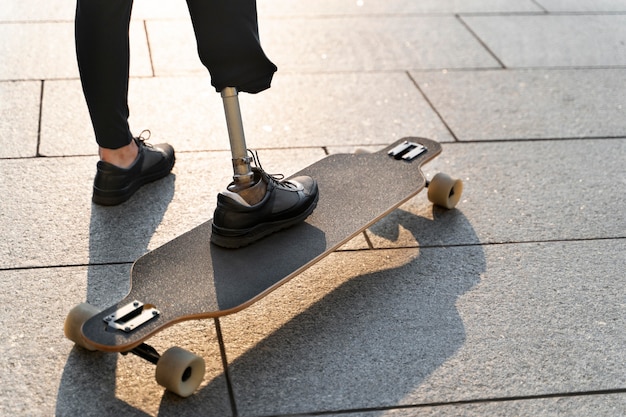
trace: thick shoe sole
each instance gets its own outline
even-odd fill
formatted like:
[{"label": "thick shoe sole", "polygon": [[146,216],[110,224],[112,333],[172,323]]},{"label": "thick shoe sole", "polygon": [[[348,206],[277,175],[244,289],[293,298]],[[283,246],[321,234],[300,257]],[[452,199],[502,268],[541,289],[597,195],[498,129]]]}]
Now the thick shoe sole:
[{"label": "thick shoe sole", "polygon": [[165,177],[170,173],[175,163],[175,156],[169,165],[158,171],[149,175],[139,176],[126,187],[122,189],[111,191],[101,190],[94,186],[93,189],[92,202],[98,205],[105,206],[113,206],[118,205],[128,200],[142,186]]},{"label": "thick shoe sole", "polygon": [[315,209],[320,195],[318,193],[312,203],[308,206],[306,210],[297,216],[283,221],[271,222],[262,223],[252,228],[243,230],[236,230],[220,228],[214,224],[212,226],[211,242],[218,246],[230,249],[234,249],[247,246],[263,238],[281,230],[288,228],[304,221]]}]

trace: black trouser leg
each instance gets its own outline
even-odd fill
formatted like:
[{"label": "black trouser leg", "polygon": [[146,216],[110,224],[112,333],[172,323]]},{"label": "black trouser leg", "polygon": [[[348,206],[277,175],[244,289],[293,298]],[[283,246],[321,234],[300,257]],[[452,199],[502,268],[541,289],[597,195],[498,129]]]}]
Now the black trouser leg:
[{"label": "black trouser leg", "polygon": [[208,69],[211,75],[211,82],[218,92],[227,87],[235,87],[239,92],[257,93],[270,87],[271,80],[277,68],[266,56],[260,45],[258,32],[256,0],[187,0],[188,5],[197,41],[198,53],[202,62]]},{"label": "black trouser leg", "polygon": [[129,65],[129,25],[133,0],[77,0],[75,27],[76,50],[82,86],[94,129],[97,143],[103,148],[116,149],[131,143],[132,137],[128,124],[129,109],[127,104]]},{"label": "black trouser leg", "polygon": [[[133,0],[78,0],[75,23],[77,56],[83,90],[90,114],[97,141],[100,146],[111,149],[116,149],[129,144],[132,138],[128,124],[129,109],[127,105],[129,65],[129,42],[128,31]],[[256,4],[255,0],[187,0],[196,36],[199,56],[211,75],[212,84],[218,92],[227,87],[234,87],[239,91],[256,93],[269,88],[276,66],[267,58],[260,45],[258,34]]]}]

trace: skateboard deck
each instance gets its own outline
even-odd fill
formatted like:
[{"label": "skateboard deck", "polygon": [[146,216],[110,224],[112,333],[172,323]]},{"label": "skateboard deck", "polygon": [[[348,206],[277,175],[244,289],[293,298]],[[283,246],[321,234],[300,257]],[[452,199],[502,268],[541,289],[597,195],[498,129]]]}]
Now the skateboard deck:
[{"label": "skateboard deck", "polygon": [[[257,301],[335,250],[421,191],[427,184],[420,167],[441,153],[441,146],[436,142],[421,138],[404,138],[378,152],[369,154],[333,154],[315,163],[293,176],[307,175],[317,180],[319,189],[318,206],[305,222],[269,236],[249,246],[237,249],[225,249],[210,243],[211,221],[206,222],[139,258],[131,267],[131,290],[124,299],[87,320],[82,327],[82,334],[89,345],[100,351],[119,352],[130,351],[161,330],[178,322],[194,319],[212,318],[234,313]],[[395,157],[388,153],[406,142],[414,145]],[[410,152],[416,155],[413,159],[408,158]]]}]

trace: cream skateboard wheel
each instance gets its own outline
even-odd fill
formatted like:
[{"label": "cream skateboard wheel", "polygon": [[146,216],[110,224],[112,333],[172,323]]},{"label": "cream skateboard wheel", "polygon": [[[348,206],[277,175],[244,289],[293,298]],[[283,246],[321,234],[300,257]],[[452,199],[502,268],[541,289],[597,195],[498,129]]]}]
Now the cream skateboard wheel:
[{"label": "cream skateboard wheel", "polygon": [[74,307],[68,314],[64,323],[64,331],[65,337],[73,342],[77,345],[90,351],[95,351],[96,349],[88,343],[85,340],[82,334],[82,327],[84,323],[92,317],[99,313],[99,310],[95,307],[87,303],[81,303]]},{"label": "cream skateboard wheel", "polygon": [[166,351],[160,357],[156,367],[156,380],[158,384],[164,387],[168,390],[182,397],[187,397],[194,393],[202,381],[205,373],[205,364],[204,359],[190,352],[178,347],[172,347]]},{"label": "cream skateboard wheel", "polygon": [[455,179],[443,173],[438,173],[433,177],[428,186],[428,191],[427,195],[429,200],[434,204],[444,208],[451,209],[455,207],[459,201],[461,197],[463,189],[463,182],[459,179]]}]

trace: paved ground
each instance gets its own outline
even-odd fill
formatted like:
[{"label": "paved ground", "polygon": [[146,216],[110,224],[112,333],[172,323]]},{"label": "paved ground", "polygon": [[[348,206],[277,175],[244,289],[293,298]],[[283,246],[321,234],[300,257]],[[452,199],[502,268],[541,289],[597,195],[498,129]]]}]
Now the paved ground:
[{"label": "paved ground", "polygon": [[289,174],[329,153],[361,147],[376,149],[406,134],[430,137],[443,142],[444,155],[428,166],[428,174],[442,170],[464,178],[467,190],[457,210],[446,212],[432,208],[423,195],[418,196],[326,260],[249,309],[219,321],[228,370],[224,369],[214,321],[191,322],[174,328],[153,341],[159,349],[180,345],[205,357],[208,372],[198,393],[184,401],[154,383],[153,366],[135,357],[85,352],[62,337],[63,319],[72,306],[84,300],[103,308],[129,291],[128,273],[133,259],[212,217],[216,193],[229,181],[230,164],[221,104],[197,58],[190,24],[183,0],[136,0],[132,24],[131,105],[133,130],[151,129],[155,141],[168,140],[179,151],[173,175],[141,190],[126,204],[110,209],[90,205],[96,150],[77,74],[73,44],[72,1],[3,0],[0,6],[0,315],[0,415],[116,416],[127,415],[219,416],[344,415],[352,417],[435,415],[626,416],[626,210],[626,0],[259,0],[261,35],[267,53],[280,68],[272,89],[257,96],[241,95],[249,146],[261,149],[264,167]]}]

